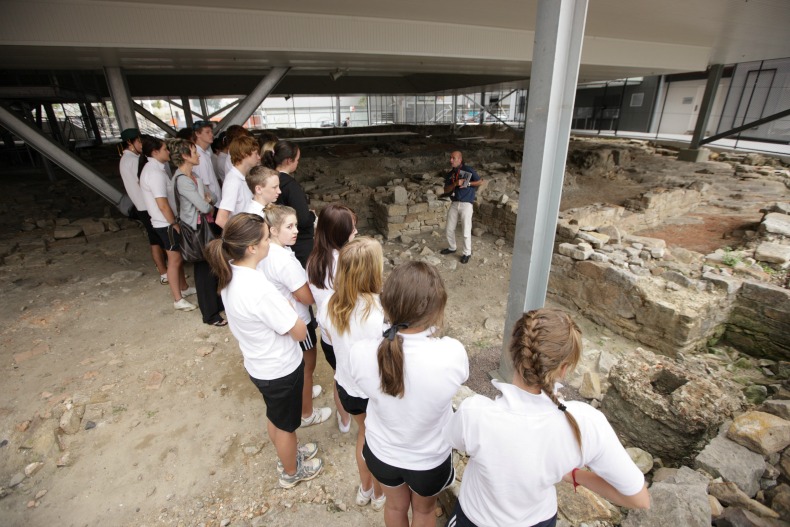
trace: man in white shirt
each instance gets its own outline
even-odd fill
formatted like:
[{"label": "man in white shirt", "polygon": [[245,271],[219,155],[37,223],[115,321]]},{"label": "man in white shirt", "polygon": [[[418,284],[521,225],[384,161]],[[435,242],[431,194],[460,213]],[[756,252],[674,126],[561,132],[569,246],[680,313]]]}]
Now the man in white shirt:
[{"label": "man in white shirt", "polygon": [[159,273],[160,284],[168,284],[165,260],[165,253],[158,236],[153,229],[147,207],[140,188],[138,175],[139,159],[142,152],[141,135],[138,128],[131,128],[122,131],[121,136],[124,148],[119,167],[120,174],[127,194],[134,204],[133,208],[129,213],[129,217],[141,223],[144,227],[148,236],[151,250],[151,255]]},{"label": "man in white shirt", "polygon": [[193,128],[195,135],[195,141],[200,159],[200,163],[193,168],[193,173],[201,179],[205,185],[216,195],[218,200],[222,198],[220,185],[216,174],[214,170],[214,164],[212,160],[212,151],[211,146],[214,140],[213,127],[213,123],[209,121],[201,120],[193,123]]}]

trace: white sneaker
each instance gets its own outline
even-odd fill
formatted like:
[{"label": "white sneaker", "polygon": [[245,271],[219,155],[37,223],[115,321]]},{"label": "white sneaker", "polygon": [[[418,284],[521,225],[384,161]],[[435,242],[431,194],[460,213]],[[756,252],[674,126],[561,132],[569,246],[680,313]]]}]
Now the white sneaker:
[{"label": "white sneaker", "polygon": [[166,272],[165,274],[161,274],[159,280],[160,284],[165,285],[169,284],[169,283]]},{"label": "white sneaker", "polygon": [[313,413],[307,418],[301,418],[301,427],[306,427],[316,425],[324,422],[330,418],[331,414],[331,409],[327,407],[321,408],[314,408]]},{"label": "white sneaker", "polygon": [[[311,442],[303,445],[298,445],[297,450],[297,463],[305,461],[314,458],[318,451],[318,447],[317,443]],[[278,458],[277,465],[277,470],[278,474],[282,474],[284,472],[284,468],[281,461]]]},{"label": "white sneaker", "polygon": [[[375,495],[371,495],[371,508],[375,511],[380,511],[384,508],[386,501],[386,497],[387,496],[383,495],[379,497],[375,497]],[[372,488],[370,493],[373,494]]]},{"label": "white sneaker", "polygon": [[183,298],[174,303],[174,309],[182,311],[191,311],[197,308],[195,305]]},{"label": "white sneaker", "polygon": [[341,414],[339,412],[336,412],[338,428],[341,433],[347,433],[350,431],[351,425],[351,418],[349,415],[349,420],[347,424],[343,426]]},{"label": "white sneaker", "polygon": [[322,392],[323,391],[321,386],[319,385],[313,385],[312,388],[312,399],[314,399],[318,397]]},{"label": "white sneaker", "polygon": [[357,493],[356,497],[355,502],[358,506],[364,506],[370,503],[372,497],[375,491],[372,486],[368,491],[364,491],[360,483]]},{"label": "white sneaker", "polygon": [[188,287],[188,288],[182,291],[182,297],[186,297],[191,296],[196,294],[196,288],[194,287]]}]

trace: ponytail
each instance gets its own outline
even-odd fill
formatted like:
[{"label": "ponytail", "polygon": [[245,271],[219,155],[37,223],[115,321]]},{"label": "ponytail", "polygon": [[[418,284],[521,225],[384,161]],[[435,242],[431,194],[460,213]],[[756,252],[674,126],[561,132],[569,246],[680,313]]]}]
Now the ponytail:
[{"label": "ponytail", "polygon": [[384,338],[379,345],[377,352],[377,360],[380,376],[382,392],[397,398],[402,398],[405,392],[404,369],[403,340],[401,336],[397,335],[391,340],[388,338]]},{"label": "ponytail", "polygon": [[244,258],[247,247],[258,244],[263,238],[267,228],[262,217],[256,214],[241,213],[233,216],[226,224],[221,238],[212,240],[204,249],[204,256],[206,260],[218,279],[218,292],[224,289],[230,282],[232,278],[232,271],[229,261],[234,260],[240,260]]}]

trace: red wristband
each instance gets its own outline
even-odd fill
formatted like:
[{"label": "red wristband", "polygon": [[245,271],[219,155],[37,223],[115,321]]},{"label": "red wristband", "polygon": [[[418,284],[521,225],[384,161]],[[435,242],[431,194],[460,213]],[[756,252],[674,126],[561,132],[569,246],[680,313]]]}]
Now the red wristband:
[{"label": "red wristband", "polygon": [[572,478],[574,490],[574,492],[576,492],[576,488],[580,485],[579,484],[576,480],[576,475],[575,477],[576,472],[580,469],[576,468],[574,468],[571,473],[572,474]]}]

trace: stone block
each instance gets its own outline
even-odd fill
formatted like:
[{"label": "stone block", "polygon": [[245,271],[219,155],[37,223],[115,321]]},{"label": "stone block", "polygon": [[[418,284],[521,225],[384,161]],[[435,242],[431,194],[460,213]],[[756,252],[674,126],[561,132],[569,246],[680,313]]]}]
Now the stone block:
[{"label": "stone block", "polygon": [[774,399],[770,400],[766,400],[760,410],[777,416],[786,420],[790,420],[790,400],[783,400]]},{"label": "stone block", "polygon": [[578,225],[567,223],[569,222],[561,220],[557,222],[556,233],[559,238],[571,240],[574,239],[579,231]]},{"label": "stone block", "polygon": [[399,186],[395,186],[392,190],[392,195],[393,203],[396,204],[403,205],[407,204],[408,200],[408,193],[405,187]]},{"label": "stone block", "polygon": [[750,498],[742,491],[738,487],[734,482],[718,482],[714,481],[709,484],[708,491],[710,495],[714,497],[724,505],[741,507],[764,517],[771,518],[779,518],[778,514],[759,502]]},{"label": "stone block", "polygon": [[583,248],[578,245],[567,243],[563,243],[559,245],[558,250],[559,254],[572,258],[575,260],[587,260],[594,252],[592,248]]},{"label": "stone block", "polygon": [[767,214],[764,218],[761,225],[761,229],[768,233],[779,234],[790,237],[790,215],[775,212]]},{"label": "stone block", "polygon": [[622,523],[622,527],[664,527],[668,526],[699,527],[710,527],[711,521],[711,509],[705,488],[698,485],[679,485],[661,482],[653,484],[650,488],[651,502],[650,510],[632,510]]},{"label": "stone block", "polygon": [[749,497],[753,497],[760,488],[759,481],[765,470],[765,462],[762,456],[724,437],[717,436],[702,450],[695,460],[695,466],[704,470],[712,475],[734,483]]},{"label": "stone block", "polygon": [[652,470],[654,462],[653,457],[646,451],[635,447],[626,448],[626,451],[633,461],[643,474],[646,474]]},{"label": "stone block", "polygon": [[760,454],[767,455],[784,450],[790,443],[790,422],[780,417],[768,413],[757,411],[752,411],[740,415],[735,418],[727,433],[728,438]]},{"label": "stone block", "polygon": [[53,237],[57,240],[67,239],[74,238],[82,234],[83,230],[82,226],[60,226],[55,228],[53,235]]},{"label": "stone block", "polygon": [[577,233],[577,237],[584,241],[588,243],[594,248],[599,248],[606,244],[609,240],[609,236],[607,235],[596,232],[588,232],[580,231]]},{"label": "stone block", "polygon": [[597,228],[598,232],[609,237],[609,242],[612,243],[617,244],[621,243],[622,238],[622,234],[620,230],[616,226],[612,225],[605,226],[601,226]]},{"label": "stone block", "polygon": [[769,242],[763,242],[756,248],[754,256],[755,260],[763,262],[777,264],[784,268],[790,267],[790,245],[786,245]]},{"label": "stone block", "polygon": [[387,214],[389,217],[398,216],[405,216],[408,212],[408,206],[404,204],[391,204],[386,207]]},{"label": "stone block", "polygon": [[602,395],[601,392],[601,386],[600,379],[597,373],[588,371],[584,373],[579,391],[581,396],[587,399],[600,399]]},{"label": "stone block", "polygon": [[610,385],[600,407],[622,439],[626,438],[626,442],[650,452],[666,462],[690,461],[709,438],[716,435],[719,425],[743,405],[739,394],[730,395],[709,380],[685,366],[667,357],[659,357],[648,351],[639,348],[633,352],[625,355],[611,370],[609,376]]},{"label": "stone block", "polygon": [[408,206],[408,210],[409,214],[417,214],[421,213],[428,212],[428,203],[416,203]]},{"label": "stone block", "polygon": [[591,522],[600,521],[615,524],[619,523],[621,515],[611,504],[599,496],[585,488],[580,486],[574,491],[573,486],[565,481],[555,485],[557,492],[558,508],[562,515],[575,525],[584,522]]},{"label": "stone block", "polygon": [[629,234],[622,237],[622,243],[638,243],[642,245],[642,247],[653,248],[666,248],[666,242],[662,239],[654,238],[632,235]]}]

